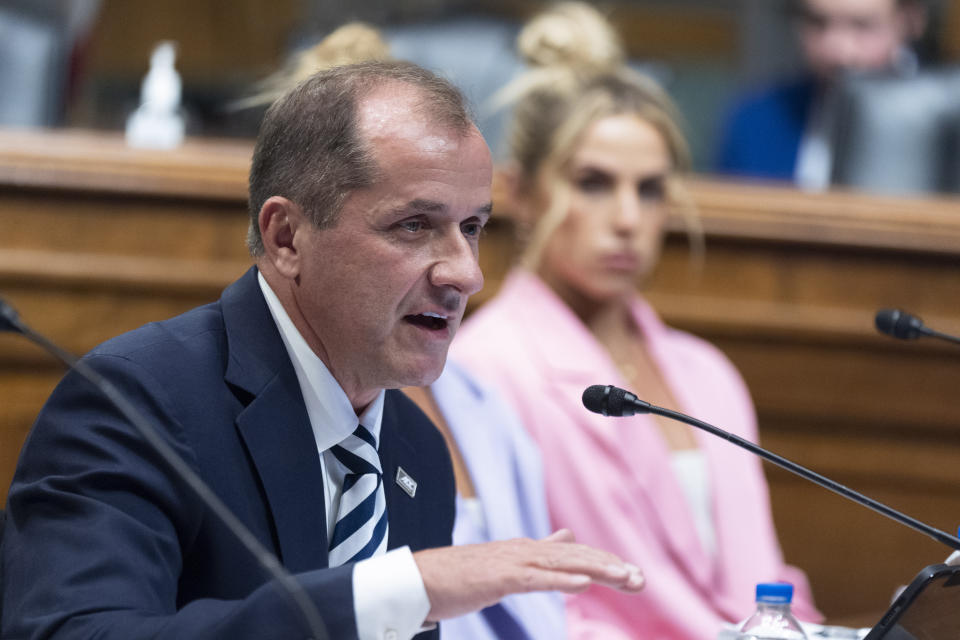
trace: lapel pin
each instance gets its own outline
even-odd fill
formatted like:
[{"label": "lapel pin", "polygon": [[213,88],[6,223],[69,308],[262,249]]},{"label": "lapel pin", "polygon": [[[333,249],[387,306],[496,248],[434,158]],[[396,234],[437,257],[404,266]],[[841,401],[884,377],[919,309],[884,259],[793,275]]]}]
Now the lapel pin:
[{"label": "lapel pin", "polygon": [[416,494],[417,484],[416,480],[406,472],[403,468],[398,466],[397,472],[395,480],[397,485],[399,485],[412,499]]}]

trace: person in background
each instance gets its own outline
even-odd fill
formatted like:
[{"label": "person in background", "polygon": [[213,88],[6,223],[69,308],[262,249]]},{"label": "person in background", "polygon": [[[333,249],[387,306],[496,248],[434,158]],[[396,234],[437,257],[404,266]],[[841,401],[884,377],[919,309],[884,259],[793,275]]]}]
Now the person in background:
[{"label": "person in background", "polygon": [[722,124],[715,168],[719,173],[791,181],[804,188],[821,189],[829,186],[831,170],[830,119],[830,89],[847,71],[887,71],[909,75],[917,70],[917,58],[910,45],[923,35],[927,20],[926,0],[792,0],[796,31],[806,69],[801,77],[750,92],[735,103]]},{"label": "person in background", "polygon": [[796,610],[803,619],[819,619],[803,572],[784,564],[772,521],[767,488],[759,459],[708,434],[648,415],[614,419],[587,412],[580,400],[584,388],[595,383],[616,384],[632,390],[646,400],[714,422],[752,441],[758,436],[755,414],[747,389],[734,367],[716,348],[691,335],[666,327],[636,289],[656,266],[668,213],[685,200],[680,183],[688,155],[668,97],[656,83],[626,68],[616,35],[597,10],[583,3],[560,3],[533,19],[521,32],[517,46],[533,68],[495,99],[514,103],[511,166],[507,168],[512,213],[527,231],[521,263],[510,271],[498,293],[470,316],[452,346],[451,358],[503,393],[542,452],[551,526],[570,528],[578,538],[644,566],[648,587],[633,599],[591,589],[567,599],[571,636],[584,620],[612,624],[631,637],[699,640],[715,637],[724,622],[738,621],[752,611],[756,582],[786,579],[796,585]]}]

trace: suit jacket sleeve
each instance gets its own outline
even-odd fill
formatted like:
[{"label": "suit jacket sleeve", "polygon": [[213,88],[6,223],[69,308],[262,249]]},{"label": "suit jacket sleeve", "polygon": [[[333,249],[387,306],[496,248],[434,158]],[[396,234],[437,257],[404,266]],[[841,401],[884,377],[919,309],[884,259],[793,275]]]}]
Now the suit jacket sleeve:
[{"label": "suit jacket sleeve", "polygon": [[[302,638],[308,635],[297,611],[276,585],[268,582],[254,559],[238,552],[227,567],[208,567],[226,576],[225,583],[210,589],[216,595],[185,600],[181,583],[185,565],[203,562],[204,553],[196,551],[201,532],[214,517],[118,411],[88,383],[72,373],[65,378],[42,411],[24,447],[8,500],[9,515],[2,553],[4,580],[2,638],[161,638],[182,639]],[[196,470],[199,466],[177,413],[175,399],[165,396],[164,386],[136,363],[118,356],[98,356],[86,361],[114,383],[159,430],[164,441]],[[304,572],[297,576],[325,620],[330,638],[356,638],[351,581],[352,566]],[[253,520],[251,529],[269,549],[272,545],[270,527]]]}]

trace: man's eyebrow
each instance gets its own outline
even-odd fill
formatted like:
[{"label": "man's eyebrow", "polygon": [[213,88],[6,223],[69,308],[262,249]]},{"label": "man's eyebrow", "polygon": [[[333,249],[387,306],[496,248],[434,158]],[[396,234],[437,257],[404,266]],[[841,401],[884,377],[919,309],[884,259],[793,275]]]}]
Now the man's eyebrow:
[{"label": "man's eyebrow", "polygon": [[421,213],[441,213],[447,210],[447,205],[441,202],[423,199],[416,199],[409,202],[401,208],[410,211],[410,210]]},{"label": "man's eyebrow", "polygon": [[[447,211],[448,207],[445,203],[426,199],[415,199],[393,210],[396,214],[405,213],[442,213]],[[492,213],[493,206],[493,202],[489,202],[475,210],[477,214],[486,214],[488,215]]]}]

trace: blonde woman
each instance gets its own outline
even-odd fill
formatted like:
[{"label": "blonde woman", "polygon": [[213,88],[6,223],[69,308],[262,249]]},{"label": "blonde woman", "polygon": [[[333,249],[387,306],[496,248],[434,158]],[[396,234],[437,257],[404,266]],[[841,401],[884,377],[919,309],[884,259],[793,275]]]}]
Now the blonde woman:
[{"label": "blonde woman", "polygon": [[583,620],[608,621],[635,638],[703,639],[715,637],[722,624],[743,618],[751,612],[756,582],[786,579],[796,585],[795,609],[802,618],[819,620],[804,574],[784,564],[773,526],[766,485],[759,460],[721,440],[651,416],[612,419],[587,412],[579,400],[585,386],[610,382],[636,391],[643,399],[709,420],[754,441],[757,435],[754,409],[746,387],[732,364],[716,349],[697,337],[666,327],[636,287],[657,265],[667,215],[680,199],[680,177],[687,165],[687,153],[667,96],[656,84],[626,68],[617,38],[603,18],[589,5],[563,2],[531,21],[519,35],[521,53],[533,68],[496,98],[515,105],[509,174],[512,210],[529,233],[521,264],[510,272],[497,296],[469,318],[453,346],[452,356],[505,394],[542,451],[551,526],[571,529],[579,541],[611,551],[643,568],[648,584],[640,595],[628,597],[594,587],[567,601],[573,637]]}]

